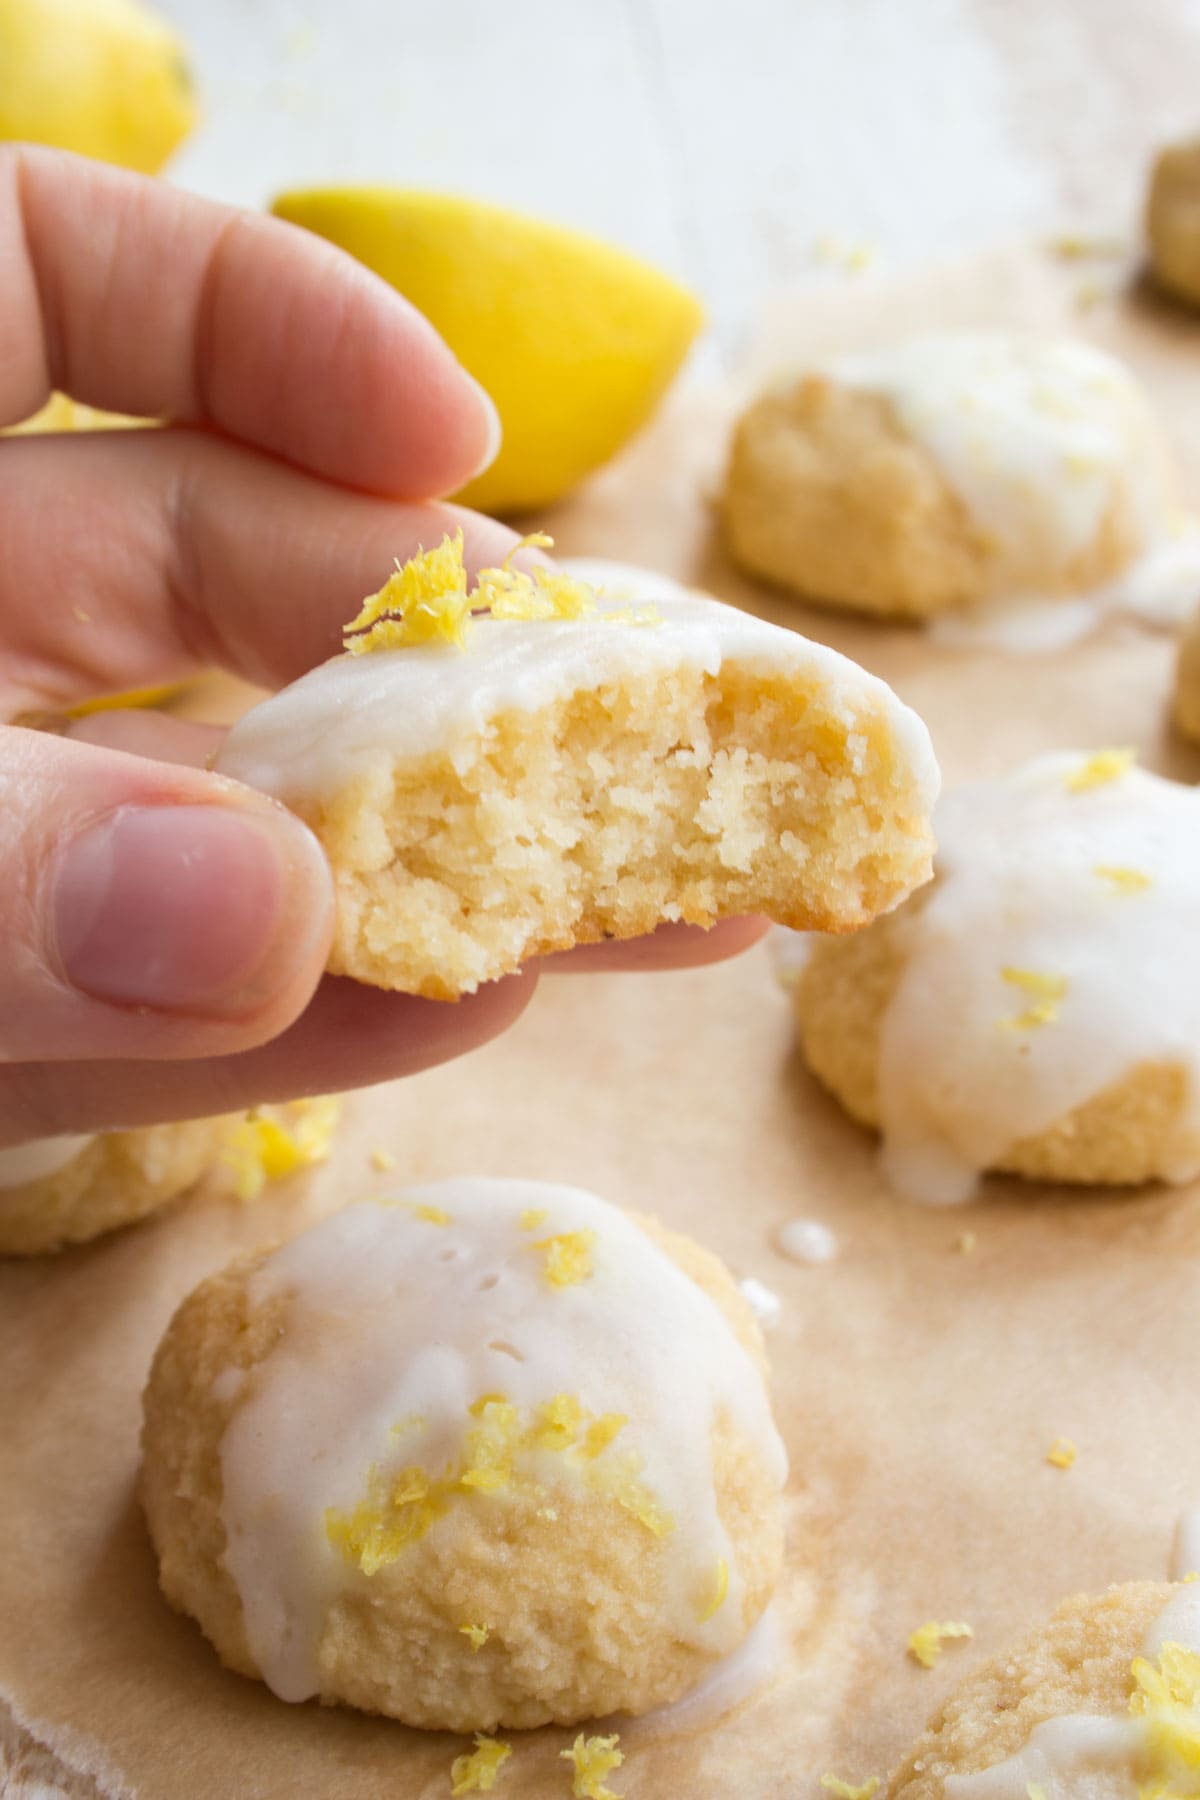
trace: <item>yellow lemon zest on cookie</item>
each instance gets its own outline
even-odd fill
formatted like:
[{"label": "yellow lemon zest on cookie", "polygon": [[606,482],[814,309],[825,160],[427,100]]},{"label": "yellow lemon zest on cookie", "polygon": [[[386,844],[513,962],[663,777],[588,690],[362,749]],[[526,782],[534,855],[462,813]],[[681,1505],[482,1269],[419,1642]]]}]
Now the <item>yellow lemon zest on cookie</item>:
[{"label": "yellow lemon zest on cookie", "polygon": [[1144,891],[1153,885],[1153,878],[1142,871],[1128,866],[1100,864],[1094,867],[1093,873],[1098,877],[1111,883],[1118,892],[1128,894]]},{"label": "yellow lemon zest on cookie", "polygon": [[548,1208],[526,1208],[521,1212],[519,1220],[519,1227],[521,1231],[528,1231],[536,1229],[543,1223],[548,1216]]},{"label": "yellow lemon zest on cookie", "polygon": [[723,1604],[727,1596],[729,1584],[729,1567],[725,1557],[717,1557],[712,1593],[699,1612],[698,1619],[701,1624],[705,1623],[713,1617]]},{"label": "yellow lemon zest on cookie", "polygon": [[913,1630],[908,1640],[908,1651],[923,1668],[933,1668],[941,1658],[943,1640],[968,1639],[973,1636],[972,1628],[964,1622],[946,1621],[930,1621]]},{"label": "yellow lemon zest on cookie", "polygon": [[1130,1714],[1142,1722],[1151,1780],[1139,1786],[1139,1800],[1174,1800],[1174,1796],[1197,1791],[1196,1773],[1200,1770],[1200,1653],[1169,1641],[1162,1646],[1156,1662],[1142,1656],[1135,1659],[1131,1668],[1134,1685],[1129,1704]]},{"label": "yellow lemon zest on cookie", "polygon": [[560,1752],[560,1759],[572,1762],[574,1769],[572,1792],[574,1800],[620,1800],[620,1796],[605,1784],[604,1778],[623,1763],[625,1757],[618,1747],[619,1735],[585,1737],[581,1732],[570,1749]]},{"label": "yellow lemon zest on cookie", "polygon": [[475,1735],[475,1751],[458,1756],[451,1765],[452,1797],[476,1792],[492,1791],[502,1766],[512,1754],[511,1744],[479,1734]]},{"label": "yellow lemon zest on cookie", "polygon": [[1046,1462],[1063,1470],[1070,1469],[1077,1459],[1077,1448],[1071,1439],[1060,1436],[1053,1440],[1046,1454]]},{"label": "yellow lemon zest on cookie", "polygon": [[495,619],[522,620],[574,619],[591,616],[596,610],[595,590],[588,584],[567,574],[538,567],[529,573],[512,568],[512,560],[523,548],[552,548],[553,538],[545,532],[534,532],[518,540],[500,567],[481,570],[471,597],[473,611],[488,611]]},{"label": "yellow lemon zest on cookie", "polygon": [[326,1535],[332,1545],[369,1577],[399,1558],[407,1546],[420,1540],[447,1509],[448,1497],[445,1484],[432,1482],[424,1469],[418,1466],[404,1469],[389,1482],[374,1465],[369,1472],[366,1496],[349,1514],[338,1508],[325,1509],[324,1520]]},{"label": "yellow lemon zest on cookie", "polygon": [[477,1652],[487,1640],[490,1634],[490,1629],[486,1624],[474,1623],[464,1623],[458,1627],[459,1633],[468,1637],[473,1651]]},{"label": "yellow lemon zest on cookie", "polygon": [[1029,1030],[1053,1023],[1058,1017],[1062,1002],[1069,989],[1068,979],[1064,976],[1005,965],[1001,970],[1002,979],[1008,984],[1029,995],[1034,1003],[1020,1014],[999,1020],[1002,1028],[1012,1030]]},{"label": "yellow lemon zest on cookie", "polygon": [[1136,763],[1137,753],[1131,746],[1101,750],[1088,757],[1066,777],[1066,788],[1074,793],[1087,791],[1113,782],[1121,778]]},{"label": "yellow lemon zest on cookie", "polygon": [[544,1255],[544,1274],[550,1285],[556,1288],[563,1288],[581,1283],[593,1274],[592,1250],[595,1242],[596,1234],[591,1228],[557,1235],[535,1241],[530,1248]]},{"label": "yellow lemon zest on cookie", "polygon": [[663,1512],[656,1497],[640,1480],[642,1461],[636,1451],[629,1450],[622,1455],[609,1455],[597,1464],[590,1482],[592,1487],[617,1503],[656,1537],[665,1537],[673,1533],[675,1522],[671,1515]]},{"label": "yellow lemon zest on cookie", "polygon": [[872,1776],[864,1783],[859,1785],[851,1784],[831,1772],[826,1772],[820,1779],[820,1787],[844,1800],[872,1800],[881,1785],[880,1777]]},{"label": "yellow lemon zest on cookie", "polygon": [[453,1224],[453,1216],[442,1208],[426,1203],[413,1203],[412,1208],[413,1216],[422,1221],[441,1227],[447,1227]]},{"label": "yellow lemon zest on cookie", "polygon": [[506,1489],[511,1482],[513,1458],[518,1445],[519,1409],[502,1396],[486,1396],[469,1409],[478,1422],[466,1435],[465,1464],[458,1478],[460,1487],[490,1493]]},{"label": "yellow lemon zest on cookie", "polygon": [[557,1395],[537,1408],[533,1424],[525,1438],[531,1448],[563,1452],[575,1443],[584,1418],[584,1409],[576,1396],[563,1393]]},{"label": "yellow lemon zest on cookie", "polygon": [[377,592],[365,599],[357,616],[345,625],[344,647],[350,654],[358,655],[441,640],[463,648],[466,625],[471,610],[463,554],[463,534],[461,528],[452,536],[446,534],[437,548],[417,554],[402,565],[397,561],[394,572]]},{"label": "yellow lemon zest on cookie", "polygon": [[577,1456],[585,1461],[593,1461],[605,1452],[629,1420],[625,1414],[609,1413],[592,1420],[587,1426],[582,1442],[578,1447]]},{"label": "yellow lemon zest on cookie", "polygon": [[325,1161],[329,1153],[340,1112],[340,1100],[332,1095],[294,1103],[286,1114],[286,1124],[278,1112],[254,1109],[234,1129],[222,1152],[222,1162],[234,1172],[235,1192],[240,1200],[255,1199],[267,1182],[284,1178],[299,1169]]}]

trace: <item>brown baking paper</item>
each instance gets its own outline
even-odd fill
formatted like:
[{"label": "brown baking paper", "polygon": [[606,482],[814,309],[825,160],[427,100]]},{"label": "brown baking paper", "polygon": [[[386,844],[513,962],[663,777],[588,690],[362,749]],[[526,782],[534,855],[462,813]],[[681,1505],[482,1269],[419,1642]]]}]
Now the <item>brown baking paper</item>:
[{"label": "brown baking paper", "polygon": [[[789,1008],[761,949],[732,965],[671,976],[548,977],[516,1030],[469,1060],[354,1098],[331,1164],[246,1206],[208,1194],[88,1249],[0,1271],[0,1686],[10,1710],[8,1796],[43,1796],[48,1773],[71,1795],[135,1795],[141,1800],[422,1800],[449,1795],[449,1764],[464,1742],[337,1710],[282,1705],[261,1686],[223,1671],[197,1629],[159,1600],[151,1551],[135,1501],[141,1386],[158,1336],[183,1293],[232,1254],[295,1229],[379,1184],[367,1160],[376,1145],[395,1153],[396,1181],[473,1173],[575,1182],[690,1231],[783,1299],[772,1343],[777,1414],[792,1458],[788,1563],[781,1604],[786,1640],[772,1682],[737,1714],[688,1736],[624,1725],[625,1766],[611,1780],[631,1800],[685,1796],[814,1797],[826,1769],[857,1781],[885,1772],[952,1684],[1072,1591],[1165,1574],[1176,1515],[1200,1496],[1200,1438],[1194,1430],[1194,1350],[1200,1277],[1200,1193],[1166,1189],[1103,1198],[991,1181],[978,1205],[939,1213],[903,1204],[880,1186],[873,1142],[812,1084],[795,1053]],[[1022,659],[933,649],[918,632],[862,626],[767,595],[737,578],[715,544],[707,507],[736,393],[690,389],[646,437],[550,522],[562,549],[648,561],[833,643],[889,679],[928,719],[950,779],[994,771],[1040,748],[1137,743],[1148,765],[1194,780],[1200,759],[1170,739],[1163,720],[1172,649],[1163,637],[1120,623],[1062,654]],[[1080,273],[1027,251],[903,284],[842,290],[780,306],[753,361],[758,374],[814,351],[932,322],[1065,324],[1121,348],[1152,384],[1200,489],[1200,326],[1146,304],[1112,303],[1075,315]],[[518,1735],[495,1792],[531,1800],[570,1793],[563,1732]],[[826,1221],[838,1236],[834,1262],[799,1268],[773,1249],[776,1228],[796,1214]],[[909,1631],[928,1618],[968,1620],[975,1632],[927,1672],[905,1655]],[[1049,1466],[1045,1452],[1060,1434],[1079,1446],[1072,1470]]]}]

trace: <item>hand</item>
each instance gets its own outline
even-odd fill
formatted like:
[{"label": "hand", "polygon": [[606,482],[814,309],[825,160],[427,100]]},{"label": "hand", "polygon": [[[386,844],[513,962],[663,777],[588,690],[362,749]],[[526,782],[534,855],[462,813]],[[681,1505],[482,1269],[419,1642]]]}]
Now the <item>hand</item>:
[{"label": "hand", "polygon": [[[515,535],[487,519],[430,500],[461,485],[496,453],[496,411],[425,320],[359,264],[299,230],[58,153],[0,147],[0,426],[28,417],[56,388],[103,409],[171,420],[166,430],[13,438],[0,445],[0,718],[65,707],[89,694],[181,679],[214,665],[274,687],[339,650],[341,624],[392,563],[461,523],[472,567],[502,560]],[[332,882],[322,850],[303,824],[267,799],[203,771],[204,732],[157,715],[99,715],[58,736],[0,725],[0,1144],[47,1133],[141,1124],[381,1081],[465,1052],[505,1028],[527,1004],[536,978],[525,972],[449,1007],[321,976],[331,936]],[[729,954],[760,934],[756,922],[738,921],[709,934],[682,929],[581,957],[586,967],[672,967]]]}]

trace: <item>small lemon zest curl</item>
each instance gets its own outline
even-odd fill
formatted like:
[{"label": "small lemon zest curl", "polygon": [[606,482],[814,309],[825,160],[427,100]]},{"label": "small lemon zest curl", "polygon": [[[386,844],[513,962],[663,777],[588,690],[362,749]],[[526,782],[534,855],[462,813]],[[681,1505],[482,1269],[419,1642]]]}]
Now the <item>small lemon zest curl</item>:
[{"label": "small lemon zest curl", "polygon": [[234,1129],[222,1151],[222,1163],[233,1171],[236,1196],[243,1201],[255,1199],[268,1181],[283,1179],[297,1170],[324,1162],[328,1158],[341,1109],[338,1096],[324,1096],[293,1103],[288,1109],[252,1109]]},{"label": "small lemon zest curl", "polygon": [[1131,894],[1144,891],[1153,886],[1153,878],[1142,871],[1129,866],[1100,864],[1095,866],[1093,871],[1096,876],[1111,883],[1118,892],[1124,894]]},{"label": "small lemon zest curl", "polygon": [[475,1751],[458,1756],[451,1765],[452,1796],[459,1796],[475,1792],[487,1792],[492,1790],[503,1765],[513,1753],[510,1744],[480,1734],[475,1734]]},{"label": "small lemon zest curl", "polygon": [[1069,981],[1065,976],[1005,965],[1000,972],[1004,981],[1032,998],[1033,1004],[1017,1015],[1002,1019],[999,1023],[1003,1029],[1018,1031],[1034,1029],[1056,1022],[1069,988]]},{"label": "small lemon zest curl", "polygon": [[877,1776],[870,1777],[865,1783],[859,1785],[851,1784],[831,1772],[827,1772],[821,1776],[819,1785],[822,1789],[839,1797],[839,1800],[872,1800],[881,1785],[881,1779]]},{"label": "small lemon zest curl", "polygon": [[572,1790],[573,1800],[620,1800],[620,1796],[605,1784],[604,1778],[624,1762],[624,1754],[619,1748],[619,1735],[585,1737],[581,1732],[570,1749],[560,1752],[560,1758],[573,1764],[574,1769]]},{"label": "small lemon zest curl", "polygon": [[1134,1684],[1129,1704],[1130,1714],[1142,1723],[1150,1779],[1138,1787],[1139,1800],[1168,1800],[1197,1791],[1197,1773],[1200,1769],[1200,1652],[1169,1641],[1162,1646],[1156,1661],[1140,1656],[1130,1666]]},{"label": "small lemon zest curl", "polygon": [[598,617],[606,623],[642,625],[659,622],[658,610],[651,605],[627,609],[599,609],[596,590],[588,583],[566,573],[539,566],[528,572],[511,566],[519,550],[551,548],[554,540],[545,532],[533,532],[516,542],[500,566],[481,569],[469,588],[464,558],[463,530],[445,535],[437,548],[419,553],[396,567],[382,587],[364,600],[358,614],[344,626],[344,649],[353,656],[440,642],[465,650],[473,617],[485,614],[499,621],[575,620]]},{"label": "small lemon zest curl", "polygon": [[527,1208],[522,1210],[519,1221],[519,1227],[522,1232],[537,1229],[548,1217],[548,1208]]},{"label": "small lemon zest curl", "polygon": [[1047,1463],[1064,1470],[1071,1469],[1077,1458],[1076,1446],[1070,1438],[1059,1436],[1053,1440],[1046,1454]]},{"label": "small lemon zest curl", "polygon": [[1067,776],[1065,784],[1069,792],[1076,793],[1088,791],[1118,780],[1133,767],[1137,759],[1137,751],[1129,746],[1101,750],[1088,757]]},{"label": "small lemon zest curl", "polygon": [[931,1669],[937,1664],[942,1653],[943,1642],[947,1640],[970,1639],[973,1635],[972,1628],[964,1622],[948,1621],[930,1621],[913,1630],[908,1640],[908,1651],[923,1668]]},{"label": "small lemon zest curl", "polygon": [[478,1652],[486,1642],[490,1634],[490,1628],[485,1624],[467,1622],[458,1627],[459,1633],[468,1637],[473,1652]]},{"label": "small lemon zest curl", "polygon": [[530,1248],[544,1255],[544,1276],[551,1286],[559,1289],[579,1284],[593,1275],[592,1252],[596,1236],[593,1230],[586,1229],[556,1235],[535,1241]]},{"label": "small lemon zest curl", "polygon": [[706,1623],[714,1616],[724,1603],[728,1593],[729,1583],[729,1568],[727,1560],[723,1557],[718,1557],[716,1561],[713,1593],[698,1614],[698,1619],[701,1624]]}]

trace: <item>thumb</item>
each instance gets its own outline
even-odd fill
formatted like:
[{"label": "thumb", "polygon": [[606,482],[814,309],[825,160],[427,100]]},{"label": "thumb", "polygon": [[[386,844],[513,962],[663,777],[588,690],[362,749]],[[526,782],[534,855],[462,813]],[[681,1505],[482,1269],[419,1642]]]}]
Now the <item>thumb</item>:
[{"label": "thumb", "polygon": [[235,1053],[272,1039],[304,1009],[324,968],[332,930],[333,896],[330,871],[316,839],[300,821],[273,802],[219,776],[9,726],[0,735],[0,1061],[108,1058],[188,1058]]}]

